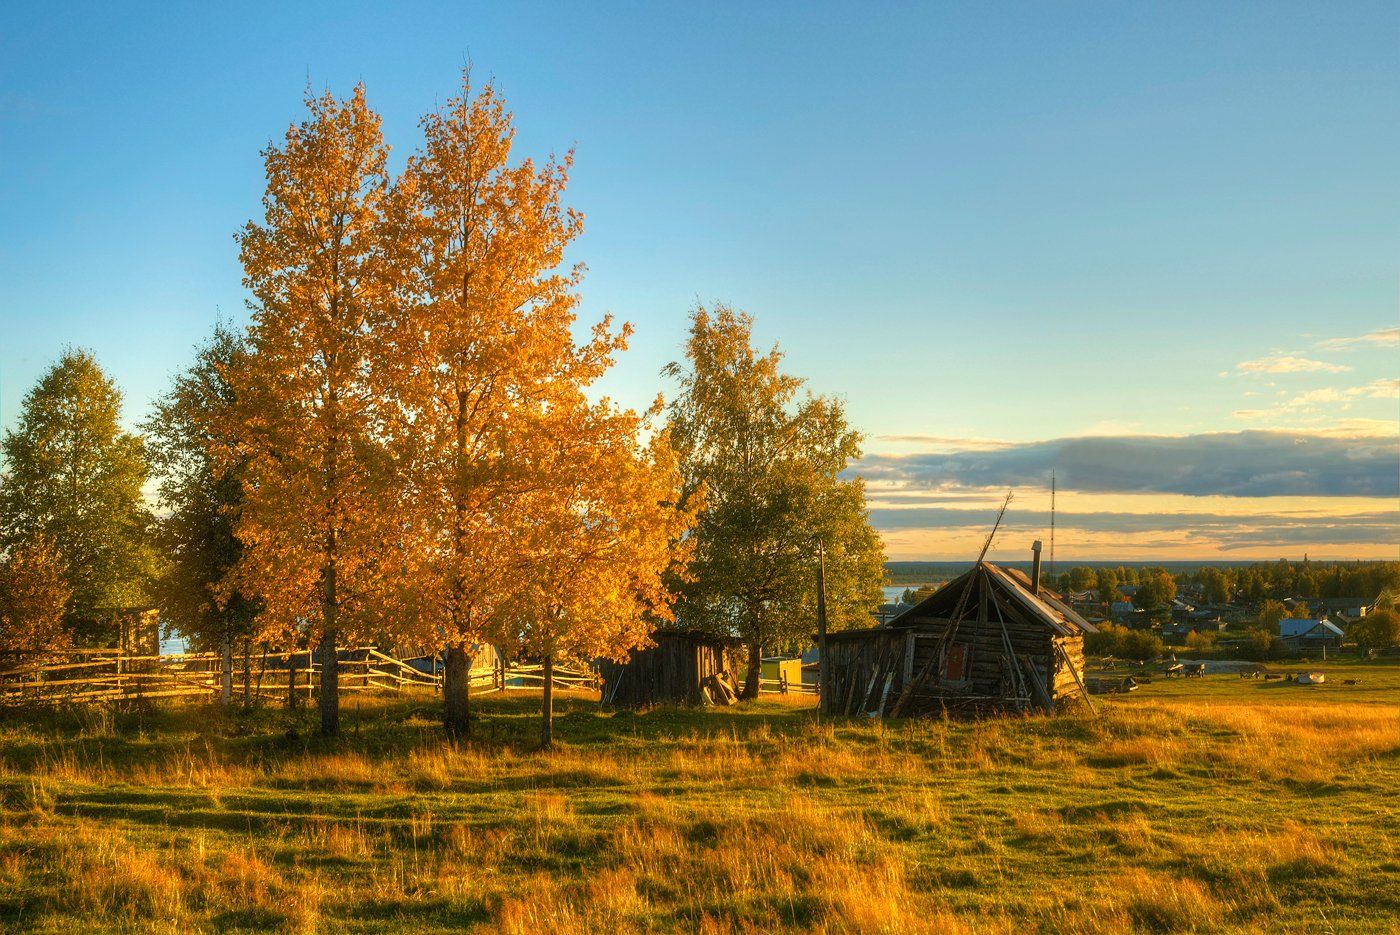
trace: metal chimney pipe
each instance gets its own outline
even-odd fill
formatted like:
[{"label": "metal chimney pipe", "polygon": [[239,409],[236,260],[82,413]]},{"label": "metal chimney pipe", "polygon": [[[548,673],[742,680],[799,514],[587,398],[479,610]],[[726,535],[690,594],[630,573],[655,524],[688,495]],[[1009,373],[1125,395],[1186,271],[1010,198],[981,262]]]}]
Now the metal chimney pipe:
[{"label": "metal chimney pipe", "polygon": [[1041,564],[1042,542],[1039,540],[1035,540],[1032,546],[1033,558],[1032,562],[1031,585],[1032,594],[1039,594],[1041,575]]}]

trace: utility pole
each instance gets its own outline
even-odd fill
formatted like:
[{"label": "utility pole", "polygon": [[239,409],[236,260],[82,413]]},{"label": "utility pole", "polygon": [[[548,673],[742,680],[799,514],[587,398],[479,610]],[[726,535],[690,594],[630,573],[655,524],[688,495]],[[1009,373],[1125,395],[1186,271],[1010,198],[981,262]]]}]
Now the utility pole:
[{"label": "utility pole", "polygon": [[824,545],[819,539],[818,544],[817,600],[817,610],[819,661],[819,713],[825,715],[828,711],[828,701],[827,692],[829,665],[827,650],[827,629],[825,591],[824,556]]}]

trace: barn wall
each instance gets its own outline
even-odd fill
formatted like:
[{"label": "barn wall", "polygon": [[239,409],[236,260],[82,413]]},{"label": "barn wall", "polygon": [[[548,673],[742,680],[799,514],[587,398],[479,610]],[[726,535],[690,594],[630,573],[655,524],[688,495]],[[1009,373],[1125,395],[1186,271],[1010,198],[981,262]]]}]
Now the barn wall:
[{"label": "barn wall", "polygon": [[[886,712],[903,688],[903,679],[906,637],[902,631],[888,630],[870,630],[846,635],[828,637],[826,650],[827,658],[826,673],[828,684],[822,686],[823,696],[828,699],[827,710],[830,714],[849,715],[880,710],[882,699]],[[885,696],[884,685],[887,678],[890,682],[890,694]]]},{"label": "barn wall", "polygon": [[[912,716],[963,707],[977,711],[1022,708],[1006,660],[1006,646],[1000,621],[963,620],[958,626],[953,641],[968,646],[966,679],[953,684],[936,682],[936,655],[940,638],[948,626],[948,620],[926,618],[895,628],[869,630],[828,639],[828,685],[822,687],[829,700],[829,713],[848,716],[866,713],[892,715],[908,684],[914,684],[900,714]],[[1044,626],[1008,619],[1005,630],[1014,652],[1034,670],[1056,704],[1080,694],[1071,672],[1055,647],[1061,645],[1083,676],[1082,637],[1054,637]],[[884,688],[887,678],[891,687],[887,696]],[[1028,701],[1036,701],[1033,690]]]},{"label": "barn wall", "polygon": [[1057,652],[1055,660],[1054,679],[1052,694],[1057,706],[1082,698],[1082,693],[1075,676],[1076,671],[1080,679],[1084,679],[1085,667],[1082,636],[1059,637],[1055,643],[1073,665],[1073,671],[1065,662],[1064,658]]},{"label": "barn wall", "polygon": [[719,674],[727,669],[723,644],[712,640],[705,640],[686,634],[654,633],[656,646],[635,651],[626,663],[604,662],[601,667],[603,686],[601,696],[606,703],[624,707],[648,706],[658,704],[697,704],[701,702],[701,683],[710,676]]}]

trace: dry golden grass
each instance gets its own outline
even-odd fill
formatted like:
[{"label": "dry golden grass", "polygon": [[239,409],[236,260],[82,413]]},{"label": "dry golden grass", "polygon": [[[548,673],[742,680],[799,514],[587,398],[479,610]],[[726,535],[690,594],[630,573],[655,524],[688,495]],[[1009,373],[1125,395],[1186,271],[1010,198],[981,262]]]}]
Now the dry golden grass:
[{"label": "dry golden grass", "polygon": [[1400,912],[1400,827],[1393,798],[1400,775],[1400,724],[1394,704],[1321,700],[1310,704],[1231,703],[1209,698],[1133,697],[1108,703],[1099,716],[950,722],[819,722],[801,704],[765,702],[736,709],[607,716],[582,697],[565,698],[555,751],[532,751],[532,697],[488,700],[479,741],[455,748],[439,739],[429,698],[365,703],[344,738],[332,743],[286,736],[287,715],[226,716],[209,710],[173,709],[111,717],[23,717],[0,729],[0,927],[7,931],[238,931],[763,932],[793,930],[833,933],[998,932],[1386,931]]}]

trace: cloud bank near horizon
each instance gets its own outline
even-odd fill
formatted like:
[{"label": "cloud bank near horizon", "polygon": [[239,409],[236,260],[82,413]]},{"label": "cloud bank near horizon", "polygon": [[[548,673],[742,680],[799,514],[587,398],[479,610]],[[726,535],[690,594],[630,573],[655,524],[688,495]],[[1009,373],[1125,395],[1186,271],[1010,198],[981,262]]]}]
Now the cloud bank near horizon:
[{"label": "cloud bank near horizon", "polygon": [[1007,444],[1002,447],[906,454],[869,454],[851,470],[868,480],[921,489],[952,487],[987,488],[1048,485],[1052,469],[1060,489],[1097,493],[1150,493],[1259,498],[1279,496],[1330,497],[1400,497],[1400,440],[1385,436],[1338,437],[1317,433],[1248,430],[1239,432],[1173,436],[1092,436]]},{"label": "cloud bank near horizon", "polygon": [[[871,519],[895,555],[960,554],[984,536],[996,512],[986,504],[1008,489],[1034,489],[1037,509],[1022,509],[1013,501],[1004,528],[1039,536],[1050,526],[1044,495],[1053,469],[1058,489],[1066,495],[1056,521],[1067,543],[1159,557],[1316,551],[1335,555],[1374,556],[1400,547],[1400,437],[1389,435],[1340,436],[1317,432],[1246,431],[1177,436],[1101,435],[1016,443],[928,438],[938,450],[905,454],[871,453],[851,470],[867,480],[872,502]],[[1143,506],[1144,500],[1159,504],[1163,498],[1200,498],[1201,509]],[[1092,499],[1078,509],[1064,501],[1076,495]],[[1313,502],[1299,510],[1298,498]]]}]

